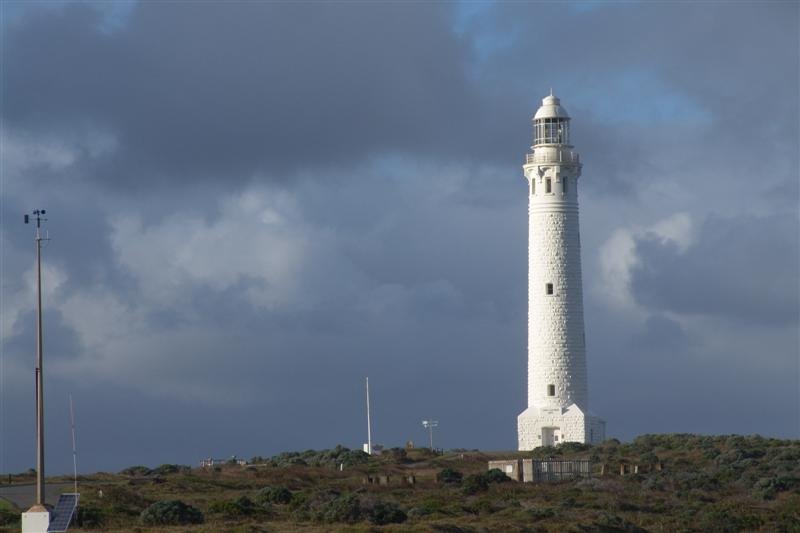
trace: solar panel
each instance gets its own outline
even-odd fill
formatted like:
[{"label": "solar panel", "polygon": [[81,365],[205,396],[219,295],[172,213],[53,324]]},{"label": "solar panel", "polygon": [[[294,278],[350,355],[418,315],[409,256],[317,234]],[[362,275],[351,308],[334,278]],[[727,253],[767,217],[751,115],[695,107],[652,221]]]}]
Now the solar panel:
[{"label": "solar panel", "polygon": [[52,513],[52,518],[48,528],[48,533],[62,533],[67,531],[76,509],[78,502],[79,494],[75,493],[66,493],[60,495],[59,499]]}]

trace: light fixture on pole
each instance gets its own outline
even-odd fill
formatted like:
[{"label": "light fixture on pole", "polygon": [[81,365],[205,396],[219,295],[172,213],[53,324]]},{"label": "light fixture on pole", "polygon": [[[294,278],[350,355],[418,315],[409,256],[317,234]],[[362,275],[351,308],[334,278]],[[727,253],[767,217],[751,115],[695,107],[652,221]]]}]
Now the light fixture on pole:
[{"label": "light fixture on pole", "polygon": [[433,428],[438,427],[439,421],[431,419],[421,421],[424,428],[428,429],[429,433],[429,442],[431,451],[435,450],[434,449],[433,444]]}]

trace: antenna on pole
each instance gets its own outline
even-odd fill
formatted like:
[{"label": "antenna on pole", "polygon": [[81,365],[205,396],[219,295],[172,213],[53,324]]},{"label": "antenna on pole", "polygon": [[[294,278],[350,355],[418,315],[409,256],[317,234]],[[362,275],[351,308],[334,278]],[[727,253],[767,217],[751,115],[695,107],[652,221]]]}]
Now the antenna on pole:
[{"label": "antenna on pole", "polygon": [[76,446],[75,427],[74,414],[72,394],[70,392],[69,397],[70,418],[72,439],[73,464],[74,478],[74,491],[77,495],[78,492],[77,485],[77,457]]},{"label": "antenna on pole", "polygon": [[367,418],[367,430],[368,432],[367,447],[366,454],[372,455],[371,429],[370,403],[369,386],[369,379],[370,378],[366,377],[366,396]]}]

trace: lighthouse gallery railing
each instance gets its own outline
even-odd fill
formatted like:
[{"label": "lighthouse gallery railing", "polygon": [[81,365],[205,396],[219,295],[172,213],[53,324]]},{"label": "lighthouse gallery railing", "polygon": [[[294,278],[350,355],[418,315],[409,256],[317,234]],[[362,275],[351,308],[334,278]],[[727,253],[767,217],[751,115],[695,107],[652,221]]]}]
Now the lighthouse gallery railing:
[{"label": "lighthouse gallery railing", "polygon": [[564,152],[560,150],[553,152],[549,151],[541,153],[530,153],[526,154],[526,164],[551,163],[580,163],[580,158],[578,153],[572,152]]}]

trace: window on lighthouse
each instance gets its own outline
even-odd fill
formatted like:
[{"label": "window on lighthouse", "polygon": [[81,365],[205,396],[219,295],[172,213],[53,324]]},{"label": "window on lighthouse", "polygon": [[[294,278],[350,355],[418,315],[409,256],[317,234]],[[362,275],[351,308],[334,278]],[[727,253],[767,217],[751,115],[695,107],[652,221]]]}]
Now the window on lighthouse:
[{"label": "window on lighthouse", "polygon": [[562,192],[563,194],[567,194],[568,190],[568,178],[566,177],[562,177]]},{"label": "window on lighthouse", "polygon": [[551,184],[551,180],[550,178],[546,178],[545,183],[545,192],[547,193],[551,193],[552,191]]},{"label": "window on lighthouse", "polygon": [[553,295],[554,291],[553,284],[551,283],[547,283],[546,286],[546,294],[549,295]]},{"label": "window on lighthouse", "polygon": [[548,396],[555,396],[555,385],[553,384],[549,384],[548,387]]}]

